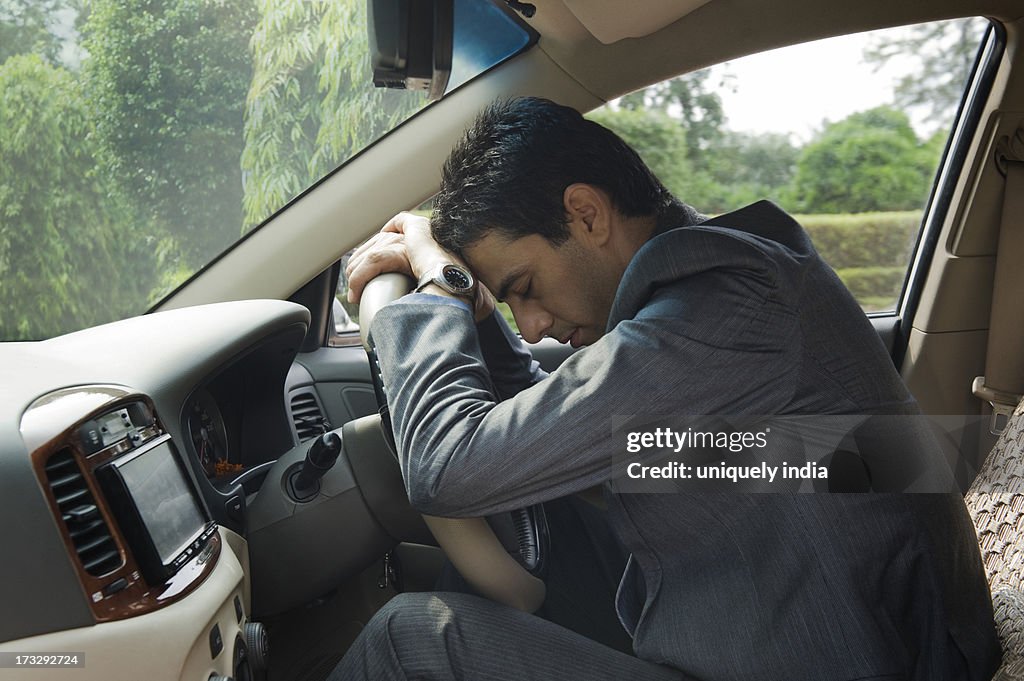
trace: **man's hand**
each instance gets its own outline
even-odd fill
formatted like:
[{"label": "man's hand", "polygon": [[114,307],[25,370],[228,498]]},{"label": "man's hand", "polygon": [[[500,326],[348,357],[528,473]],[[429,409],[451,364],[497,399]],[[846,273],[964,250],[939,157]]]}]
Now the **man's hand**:
[{"label": "man's hand", "polygon": [[349,302],[357,303],[366,284],[380,274],[391,272],[403,273],[418,281],[422,274],[442,262],[459,262],[435,243],[430,234],[429,221],[423,217],[403,212],[388,221],[379,232],[358,248],[349,259],[346,270],[349,286]]},{"label": "man's hand", "polygon": [[[417,281],[426,273],[440,264],[452,262],[466,267],[465,262],[441,248],[431,237],[429,219],[404,211],[388,221],[380,231],[355,251],[349,260],[346,271],[349,287],[348,302],[358,303],[365,285],[372,279],[383,273],[396,272],[405,274]],[[494,307],[494,298],[486,288],[478,282],[476,299],[474,305],[474,317],[478,322],[492,314]],[[430,287],[430,292],[448,296],[440,287]]]}]

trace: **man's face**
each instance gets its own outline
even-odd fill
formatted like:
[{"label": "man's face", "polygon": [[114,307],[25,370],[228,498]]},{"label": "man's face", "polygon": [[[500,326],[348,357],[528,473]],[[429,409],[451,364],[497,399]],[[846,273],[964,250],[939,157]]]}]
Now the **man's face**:
[{"label": "man's face", "polygon": [[498,299],[509,304],[523,338],[530,343],[547,336],[576,347],[593,343],[603,335],[621,273],[599,253],[579,241],[573,233],[564,244],[554,246],[542,236],[532,235],[512,240],[493,230],[464,250],[464,257],[476,276]]}]

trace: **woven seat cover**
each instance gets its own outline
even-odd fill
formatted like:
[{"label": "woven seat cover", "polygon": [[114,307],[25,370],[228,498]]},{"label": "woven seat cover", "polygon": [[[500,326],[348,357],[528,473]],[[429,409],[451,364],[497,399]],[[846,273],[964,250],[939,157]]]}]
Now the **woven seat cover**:
[{"label": "woven seat cover", "polygon": [[966,496],[966,503],[974,521],[992,594],[997,629],[1004,652],[1003,664],[994,679],[998,681],[1024,681],[1024,401],[1017,407]]}]

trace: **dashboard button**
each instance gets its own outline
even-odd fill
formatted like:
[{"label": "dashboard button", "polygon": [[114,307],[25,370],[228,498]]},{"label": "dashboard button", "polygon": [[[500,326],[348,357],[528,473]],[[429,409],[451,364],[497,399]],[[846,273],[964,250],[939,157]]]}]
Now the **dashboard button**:
[{"label": "dashboard button", "polygon": [[94,420],[89,420],[79,428],[80,439],[86,454],[91,454],[102,449],[103,445],[102,438],[98,423]]},{"label": "dashboard button", "polygon": [[244,502],[240,496],[237,495],[232,497],[225,502],[225,509],[228,516],[233,520],[240,522],[243,520],[244,508]]},{"label": "dashboard button", "polygon": [[223,649],[223,639],[218,624],[215,624],[211,630],[209,639],[210,645],[211,657],[215,659]]},{"label": "dashboard button", "polygon": [[128,587],[128,581],[124,578],[120,578],[103,587],[103,592],[106,597],[117,593]]}]

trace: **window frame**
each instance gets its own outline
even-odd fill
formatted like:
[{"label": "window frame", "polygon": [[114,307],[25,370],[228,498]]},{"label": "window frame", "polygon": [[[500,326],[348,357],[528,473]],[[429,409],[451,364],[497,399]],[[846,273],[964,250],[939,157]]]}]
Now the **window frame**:
[{"label": "window frame", "polygon": [[981,41],[970,76],[954,118],[925,209],[922,223],[895,311],[867,314],[874,320],[892,319],[895,323],[895,339],[891,351],[896,367],[901,366],[910,342],[911,324],[919,308],[929,269],[938,247],[942,225],[946,221],[958,182],[966,165],[971,144],[978,130],[986,102],[991,92],[1007,42],[1006,29],[998,22],[988,18],[989,25]]}]

